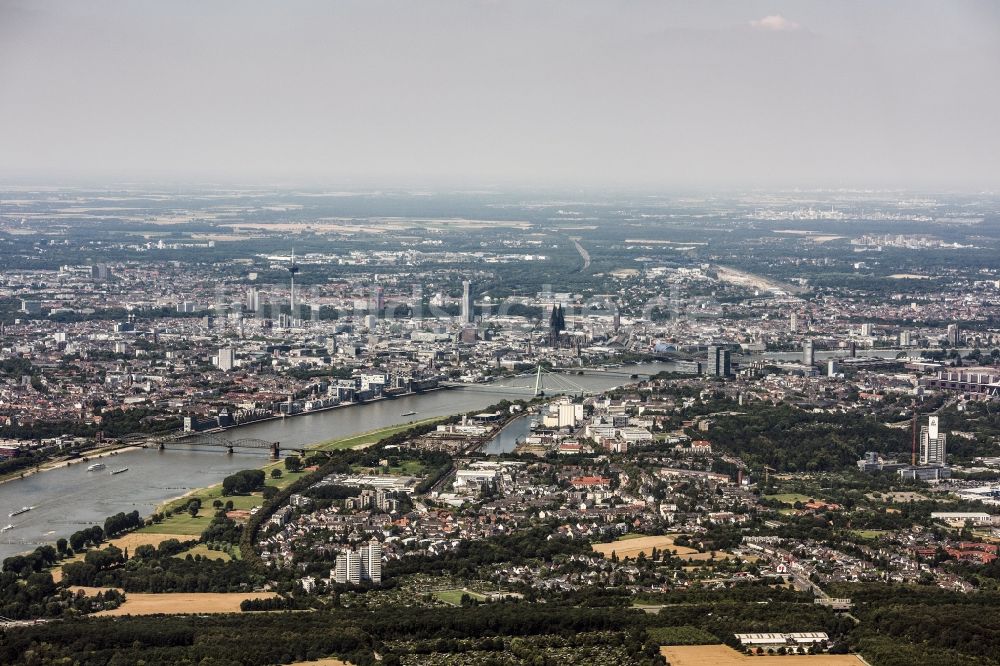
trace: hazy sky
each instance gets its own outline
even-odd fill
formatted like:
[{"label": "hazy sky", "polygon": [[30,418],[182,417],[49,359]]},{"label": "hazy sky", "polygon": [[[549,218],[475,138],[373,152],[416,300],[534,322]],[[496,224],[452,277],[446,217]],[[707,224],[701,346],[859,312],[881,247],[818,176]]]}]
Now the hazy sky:
[{"label": "hazy sky", "polygon": [[508,2],[479,0],[214,2],[204,0],[96,1],[0,0],[0,173],[6,176],[310,181],[314,183],[595,185],[668,187],[698,185],[936,186],[1000,190],[1000,2],[948,0],[846,1],[581,0]]}]

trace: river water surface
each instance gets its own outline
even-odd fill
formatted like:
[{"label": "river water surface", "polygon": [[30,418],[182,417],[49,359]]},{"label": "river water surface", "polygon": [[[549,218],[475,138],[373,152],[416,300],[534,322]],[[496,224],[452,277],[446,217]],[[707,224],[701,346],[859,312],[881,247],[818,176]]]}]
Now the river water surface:
[{"label": "river water surface", "polygon": [[[91,525],[101,524],[108,515],[136,510],[143,516],[151,514],[160,503],[192,490],[218,483],[226,476],[238,470],[262,466],[269,452],[252,450],[228,454],[220,450],[172,445],[167,450],[143,449],[122,452],[102,459],[108,468],[90,473],[83,462],[0,484],[0,526],[10,523],[14,527],[0,534],[0,558],[28,550]],[[534,376],[459,389],[443,390],[248,425],[223,433],[223,437],[274,440],[287,447],[307,445],[412,421],[482,409],[503,399],[531,398],[531,391],[517,390],[506,392],[505,387],[533,387]],[[572,388],[565,380],[588,391],[600,391],[631,382],[630,374],[647,375],[674,368],[670,363],[653,363],[612,369],[608,372],[587,371],[584,375],[571,374],[545,378],[546,392],[553,393],[559,387]],[[8,514],[26,506],[33,507],[30,511],[8,518]],[[110,470],[127,466],[127,472],[111,476]],[[418,413],[403,417],[410,410]]]}]

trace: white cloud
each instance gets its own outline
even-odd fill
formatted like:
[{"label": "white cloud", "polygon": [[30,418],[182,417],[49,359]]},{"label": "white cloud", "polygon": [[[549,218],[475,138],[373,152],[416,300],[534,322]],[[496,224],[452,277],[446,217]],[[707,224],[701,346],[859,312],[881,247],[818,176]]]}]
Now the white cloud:
[{"label": "white cloud", "polygon": [[759,19],[750,21],[750,26],[755,29],[771,31],[794,31],[801,28],[800,24],[790,20],[780,15],[770,15]]}]

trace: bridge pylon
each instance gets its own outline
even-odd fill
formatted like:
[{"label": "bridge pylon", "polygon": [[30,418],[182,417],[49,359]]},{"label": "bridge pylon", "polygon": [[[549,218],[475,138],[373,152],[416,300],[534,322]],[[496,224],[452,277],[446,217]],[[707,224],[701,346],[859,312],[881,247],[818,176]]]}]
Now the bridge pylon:
[{"label": "bridge pylon", "polygon": [[276,441],[271,443],[270,449],[271,451],[271,458],[277,461],[280,457],[280,443]]}]

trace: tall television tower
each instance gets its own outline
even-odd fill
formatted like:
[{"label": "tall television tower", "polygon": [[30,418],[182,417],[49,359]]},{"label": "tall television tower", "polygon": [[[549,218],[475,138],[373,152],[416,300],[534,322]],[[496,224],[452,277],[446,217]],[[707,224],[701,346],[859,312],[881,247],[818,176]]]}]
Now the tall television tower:
[{"label": "tall television tower", "polygon": [[295,316],[295,287],[294,278],[296,273],[299,272],[299,268],[295,261],[295,256],[294,249],[292,249],[291,258],[289,266],[290,280],[290,315],[294,320]]}]

